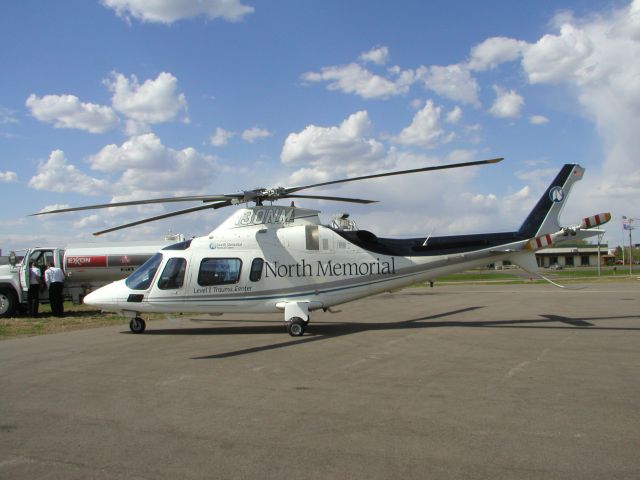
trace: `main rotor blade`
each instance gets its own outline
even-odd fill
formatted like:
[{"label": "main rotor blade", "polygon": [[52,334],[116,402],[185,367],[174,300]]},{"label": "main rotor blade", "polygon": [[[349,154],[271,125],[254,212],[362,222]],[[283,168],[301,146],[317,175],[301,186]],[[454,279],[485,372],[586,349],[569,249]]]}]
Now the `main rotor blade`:
[{"label": "main rotor blade", "polygon": [[171,217],[194,212],[207,209],[217,209],[231,205],[231,201],[222,201],[224,202],[213,203],[205,205],[176,211],[140,220],[108,229],[93,233],[94,236],[98,236],[102,234],[111,232],[159,220]]},{"label": "main rotor blade", "polygon": [[293,193],[305,189],[335,184],[382,177],[407,174],[412,173],[431,171],[448,169],[465,167],[496,163],[501,161],[505,158],[494,158],[494,159],[443,165],[420,168],[382,173],[344,179],[331,181],[308,185],[288,188],[284,189],[286,194]]},{"label": "main rotor blade", "polygon": [[229,201],[234,198],[242,198],[243,194],[230,194],[228,195],[208,195],[194,196],[172,197],[143,200],[138,200],[114,203],[100,204],[78,207],[59,209],[36,213],[28,216],[34,216],[58,213],[115,207],[130,206],[150,204],[176,202],[199,201],[206,202],[225,201]]},{"label": "main rotor blade", "polygon": [[376,200],[372,200],[352,198],[332,196],[312,195],[290,194],[286,194],[281,198],[298,198],[313,199],[328,200],[344,202],[357,203],[363,204],[378,203]]}]

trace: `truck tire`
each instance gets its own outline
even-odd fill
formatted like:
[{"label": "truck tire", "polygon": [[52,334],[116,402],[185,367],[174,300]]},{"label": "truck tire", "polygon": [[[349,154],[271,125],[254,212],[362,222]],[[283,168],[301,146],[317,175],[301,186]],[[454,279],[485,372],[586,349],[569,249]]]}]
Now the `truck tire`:
[{"label": "truck tire", "polygon": [[15,313],[17,306],[17,298],[16,294],[12,291],[7,289],[2,289],[0,292],[0,318],[8,317],[12,317]]}]

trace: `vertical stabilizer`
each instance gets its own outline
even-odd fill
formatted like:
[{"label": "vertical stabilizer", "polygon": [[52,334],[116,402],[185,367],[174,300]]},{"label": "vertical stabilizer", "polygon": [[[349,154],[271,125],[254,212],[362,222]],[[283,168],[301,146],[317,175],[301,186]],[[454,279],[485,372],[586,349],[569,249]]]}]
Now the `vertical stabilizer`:
[{"label": "vertical stabilizer", "polygon": [[573,184],[577,181],[581,180],[584,172],[584,168],[577,164],[565,164],[556,177],[539,200],[534,208],[521,226],[518,232],[521,236],[530,238],[558,231],[561,227],[559,223],[559,216],[572,188]]}]

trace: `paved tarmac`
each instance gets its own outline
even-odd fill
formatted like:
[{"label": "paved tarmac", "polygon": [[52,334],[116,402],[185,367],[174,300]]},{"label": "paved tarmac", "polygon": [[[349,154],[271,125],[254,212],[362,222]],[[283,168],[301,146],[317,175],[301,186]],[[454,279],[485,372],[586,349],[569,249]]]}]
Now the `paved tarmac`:
[{"label": "paved tarmac", "polygon": [[122,326],[0,341],[0,479],[207,479],[216,478],[385,479],[389,478],[450,479],[639,479],[640,475],[640,282],[591,285],[584,290],[567,291],[544,285],[443,286],[384,294],[340,307],[340,313],[315,313],[306,336],[297,339],[287,336],[279,315],[213,317],[213,322],[193,321],[189,317],[151,322],[143,335],[132,335]]}]

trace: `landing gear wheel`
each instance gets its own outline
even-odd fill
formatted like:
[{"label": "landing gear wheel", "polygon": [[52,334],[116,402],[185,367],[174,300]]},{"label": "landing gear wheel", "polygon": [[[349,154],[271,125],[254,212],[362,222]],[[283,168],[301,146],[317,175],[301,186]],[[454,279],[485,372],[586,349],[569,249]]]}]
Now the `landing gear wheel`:
[{"label": "landing gear wheel", "polygon": [[134,317],[130,322],[130,329],[132,332],[137,334],[142,333],[145,331],[146,325],[145,321],[142,318],[138,317]]},{"label": "landing gear wheel", "polygon": [[302,318],[294,317],[288,322],[287,326],[287,330],[290,336],[294,337],[298,337],[303,335],[307,325],[309,321],[305,322]]}]

